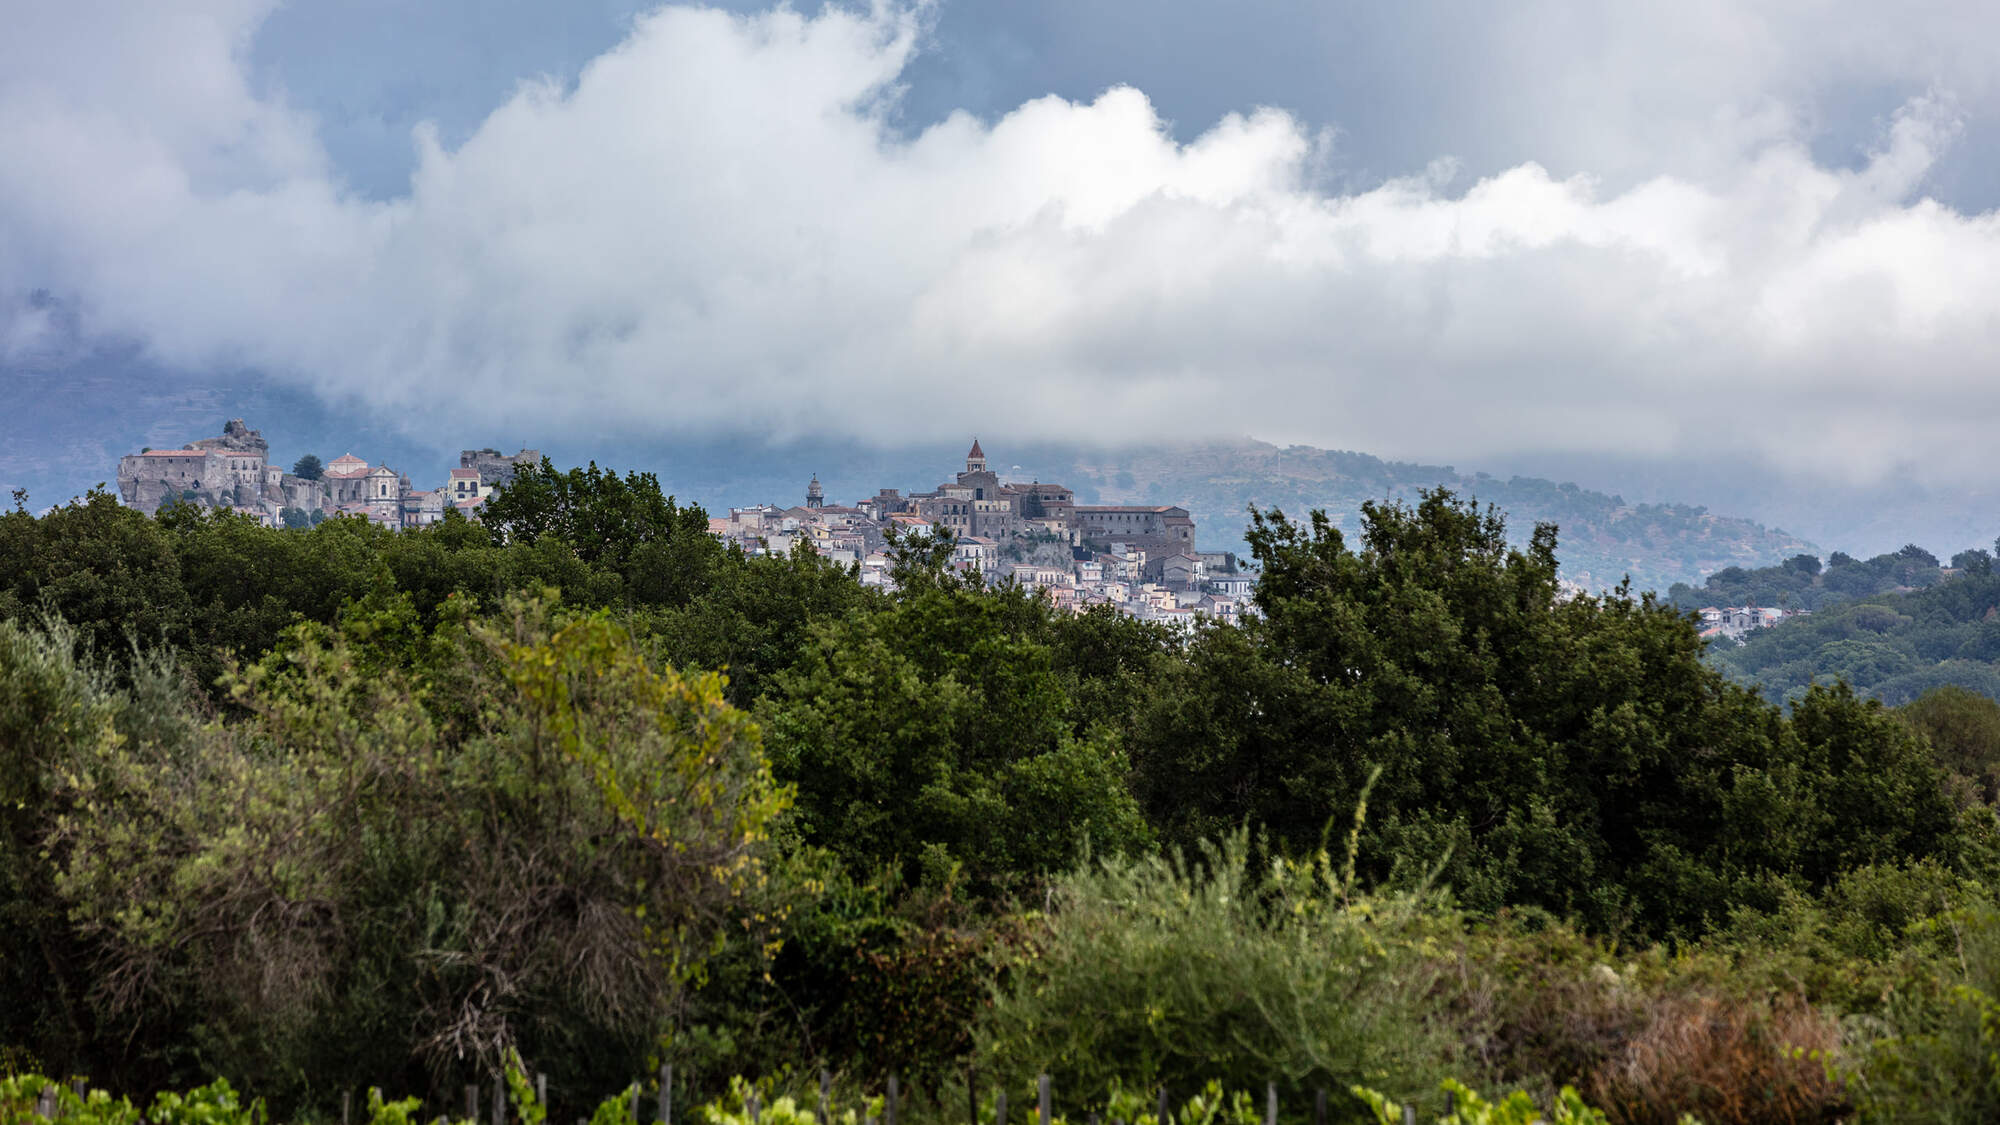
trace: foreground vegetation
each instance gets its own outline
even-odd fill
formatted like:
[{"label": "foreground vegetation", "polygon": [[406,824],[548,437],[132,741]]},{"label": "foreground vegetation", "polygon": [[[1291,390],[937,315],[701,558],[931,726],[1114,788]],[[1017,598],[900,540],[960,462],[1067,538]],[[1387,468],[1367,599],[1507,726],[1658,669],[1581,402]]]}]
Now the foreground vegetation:
[{"label": "foreground vegetation", "polygon": [[1367,1090],[1441,1114],[1447,1077],[1554,1105],[1563,1085],[1613,1121],[1992,1120],[2000,1109],[2000,915],[1986,888],[2000,868],[1991,758],[1967,704],[1894,712],[1841,686],[1812,688],[1782,711],[1708,666],[1689,620],[1649,598],[1557,599],[1553,527],[1511,550],[1498,517],[1434,492],[1413,508],[1369,506],[1355,544],[1324,521],[1258,514],[1248,537],[1262,571],[1258,620],[1181,636],[1105,612],[1063,616],[1024,591],[967,586],[935,542],[902,543],[896,593],[872,592],[809,553],[754,559],[724,550],[648,476],[536,472],[488,503],[483,519],[393,534],[350,519],[273,532],[237,516],[177,509],[148,520],[100,494],[42,516],[0,515],[0,992],[33,1002],[0,1006],[0,1070],[80,1075],[133,1096],[226,1080],[286,1116],[327,1118],[356,1089],[422,1098],[428,1120],[516,1052],[546,1076],[549,1113],[580,1117],[670,1060],[689,1098],[781,1097],[810,1106],[824,1067],[849,1106],[899,1075],[908,1119],[953,1120],[1048,1073],[1072,1121],[1148,1090],[1277,1092],[1291,1117],[1328,1089],[1335,1120],[1374,1119]]}]

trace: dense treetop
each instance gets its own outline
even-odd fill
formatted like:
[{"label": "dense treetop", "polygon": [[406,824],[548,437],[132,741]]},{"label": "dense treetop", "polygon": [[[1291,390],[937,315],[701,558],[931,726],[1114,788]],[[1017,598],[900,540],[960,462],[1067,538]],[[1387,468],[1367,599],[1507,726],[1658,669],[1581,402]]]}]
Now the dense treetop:
[{"label": "dense treetop", "polygon": [[[1775,566],[1753,569],[1730,567],[1710,574],[1700,588],[1677,582],[1668,590],[1667,601],[1683,610],[1728,606],[1752,606],[1814,611],[1848,601],[1885,593],[1928,588],[1943,580],[1948,572],[1935,555],[1914,544],[1863,561],[1835,551],[1823,566],[1817,555],[1799,554]],[[1984,549],[1971,549],[1954,555],[1949,567],[1960,574],[1981,575],[1992,573],[1992,555]]]}]

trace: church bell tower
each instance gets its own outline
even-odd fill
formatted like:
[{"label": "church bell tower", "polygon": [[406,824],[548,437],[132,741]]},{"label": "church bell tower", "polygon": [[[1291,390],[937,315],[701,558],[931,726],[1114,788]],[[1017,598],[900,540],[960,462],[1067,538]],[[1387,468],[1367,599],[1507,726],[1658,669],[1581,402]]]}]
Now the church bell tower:
[{"label": "church bell tower", "polygon": [[966,468],[966,473],[983,472],[987,470],[987,460],[976,436],[967,455]]},{"label": "church bell tower", "polygon": [[822,508],[824,504],[824,496],[822,484],[815,474],[810,481],[807,490],[805,506],[810,509]]}]

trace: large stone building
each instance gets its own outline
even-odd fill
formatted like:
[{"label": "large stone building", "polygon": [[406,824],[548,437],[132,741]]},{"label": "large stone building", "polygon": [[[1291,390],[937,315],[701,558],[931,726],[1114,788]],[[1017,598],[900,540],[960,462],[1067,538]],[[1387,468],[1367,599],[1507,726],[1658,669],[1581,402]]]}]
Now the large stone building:
[{"label": "large stone building", "polygon": [[1073,508],[1072,525],[1085,542],[1107,544],[1124,544],[1147,553],[1151,557],[1194,552],[1194,523],[1187,508],[1172,506],[1080,505]]},{"label": "large stone building", "polygon": [[538,466],[543,458],[538,450],[524,449],[513,455],[505,455],[493,448],[460,451],[460,468],[474,470],[481,486],[488,490],[508,482],[519,468]]},{"label": "large stone building", "polygon": [[462,450],[459,470],[438,490],[416,490],[407,475],[347,453],[325,465],[318,479],[302,478],[270,463],[268,444],[240,419],[228,421],[221,436],[196,441],[179,450],[148,450],[121,458],[117,474],[122,502],[151,515],[169,501],[248,512],[274,527],[284,523],[288,509],[310,519],[335,514],[361,516],[388,527],[421,527],[439,521],[448,506],[469,514],[493,489],[509,480],[519,465],[540,463],[540,452],[528,449],[508,457],[493,449]]},{"label": "large stone building", "polygon": [[[980,537],[1002,542],[1021,535],[1058,535],[1101,551],[1119,543],[1153,557],[1193,552],[1195,525],[1187,509],[1179,506],[1077,505],[1073,491],[1061,484],[1039,482],[1003,483],[992,470],[977,438],[968,451],[965,470],[931,492],[911,494],[904,508],[938,526],[949,528],[957,537]],[[872,501],[879,513],[898,499],[886,489]]]}]

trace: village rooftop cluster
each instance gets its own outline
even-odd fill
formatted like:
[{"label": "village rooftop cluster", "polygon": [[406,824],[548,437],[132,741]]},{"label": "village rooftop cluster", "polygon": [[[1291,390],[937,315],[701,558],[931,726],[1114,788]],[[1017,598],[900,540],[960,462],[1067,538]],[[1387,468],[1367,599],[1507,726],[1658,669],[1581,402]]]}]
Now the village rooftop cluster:
[{"label": "village rooftop cluster", "polygon": [[449,506],[469,516],[494,489],[511,478],[515,466],[540,464],[540,453],[532,449],[505,456],[495,449],[465,450],[445,483],[435,490],[416,490],[407,475],[348,454],[323,465],[317,474],[301,475],[270,463],[267,441],[238,418],[225,424],[223,435],[193,442],[174,450],[146,450],[121,458],[117,479],[122,502],[151,515],[170,500],[211,508],[228,508],[253,515],[268,526],[294,526],[334,515],[360,516],[389,528],[418,528],[440,521]]},{"label": "village rooftop cluster", "polygon": [[883,586],[890,584],[889,534],[928,535],[941,528],[953,536],[953,565],[992,584],[1009,580],[1039,592],[1060,607],[1079,611],[1102,604],[1143,619],[1190,623],[1197,615],[1235,621],[1248,605],[1255,578],[1239,569],[1234,554],[1196,550],[1194,522],[1186,508],[1172,505],[1079,505],[1072,490],[1055,482],[1001,482],[975,438],[962,471],[930,491],[909,493],[887,488],[852,505],[827,504],[817,475],[808,483],[803,505],[737,507],[709,520],[710,533],[751,553],[785,553],[801,543],[835,562],[858,566],[863,584]]}]

